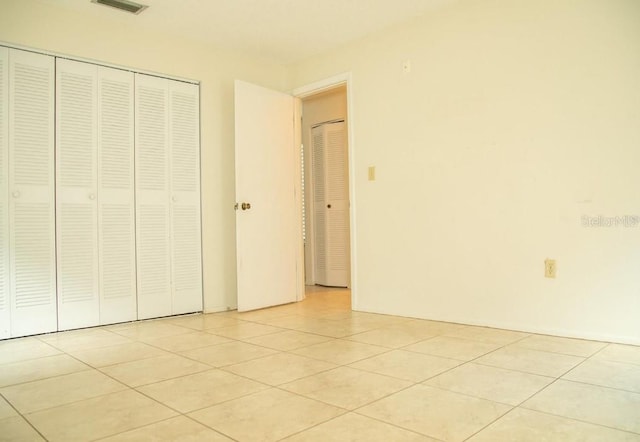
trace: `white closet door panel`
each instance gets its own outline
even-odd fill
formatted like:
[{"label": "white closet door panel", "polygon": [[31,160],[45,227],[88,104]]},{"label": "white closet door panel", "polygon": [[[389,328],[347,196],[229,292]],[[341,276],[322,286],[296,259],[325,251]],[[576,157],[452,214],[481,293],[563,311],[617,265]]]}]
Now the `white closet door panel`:
[{"label": "white closet door panel", "polygon": [[347,148],[346,143],[346,126],[343,121],[324,125],[326,142],[325,156],[326,160],[326,185],[327,201],[330,206],[327,210],[327,252],[328,260],[327,275],[328,285],[347,287],[349,279],[350,254],[349,249],[349,215],[348,182]]},{"label": "white closet door panel", "polygon": [[325,170],[325,131],[323,126],[319,126],[312,129],[311,135],[312,143],[313,204],[314,210],[313,224],[315,259],[315,277],[316,283],[323,285],[327,285],[327,268],[326,207]]},{"label": "white closet door panel", "polygon": [[9,123],[10,131],[8,140],[9,154],[9,242],[11,277],[11,337],[55,331],[57,327],[56,308],[54,177],[54,57],[10,49],[9,54]]},{"label": "white closet door panel", "polygon": [[201,231],[200,220],[200,192],[199,135],[199,86],[176,81],[169,81],[169,122],[171,197],[171,238],[173,315],[202,310]]},{"label": "white closet door panel", "polygon": [[314,221],[316,276],[316,282],[322,285],[347,287],[349,282],[350,257],[349,244],[349,211],[348,188],[348,170],[346,144],[346,126],[344,122],[335,122],[321,125],[312,129],[313,155],[314,205]]},{"label": "white closet door panel", "polygon": [[58,324],[60,330],[99,325],[98,257],[97,206],[98,202],[97,181],[97,65],[62,59],[58,59],[56,69],[56,193],[58,293]]},{"label": "white closet door panel", "polygon": [[10,308],[9,304],[10,292],[9,241],[9,220],[8,165],[8,95],[8,73],[9,51],[7,47],[0,47],[0,339],[10,337]]},{"label": "white closet door panel", "polygon": [[143,319],[170,315],[172,311],[171,293],[170,232],[168,116],[168,80],[140,74],[135,75],[135,134],[136,218],[137,282],[138,308],[138,318]]},{"label": "white closet door panel", "polygon": [[136,293],[134,167],[134,73],[103,67],[98,67],[98,193],[99,197],[98,218],[100,284],[100,324],[107,324],[135,320],[137,316]]}]

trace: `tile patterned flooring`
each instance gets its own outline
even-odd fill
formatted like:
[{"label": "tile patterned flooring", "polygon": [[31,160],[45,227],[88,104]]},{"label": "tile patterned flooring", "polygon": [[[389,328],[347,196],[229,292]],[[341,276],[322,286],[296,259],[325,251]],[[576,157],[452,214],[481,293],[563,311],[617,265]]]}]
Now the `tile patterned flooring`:
[{"label": "tile patterned flooring", "polygon": [[494,441],[640,441],[640,347],[564,338],[350,311],[348,290],[318,289],[311,291],[304,302],[247,313],[232,312],[176,317],[0,341],[0,441],[141,441],[185,440],[194,441]]}]

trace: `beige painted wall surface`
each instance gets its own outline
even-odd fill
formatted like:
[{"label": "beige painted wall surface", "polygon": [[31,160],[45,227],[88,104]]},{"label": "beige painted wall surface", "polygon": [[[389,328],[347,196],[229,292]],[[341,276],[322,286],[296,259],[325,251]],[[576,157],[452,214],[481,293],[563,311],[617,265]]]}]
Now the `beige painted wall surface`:
[{"label": "beige painted wall surface", "polygon": [[201,137],[204,303],[205,311],[215,311],[236,306],[235,221],[233,206],[235,196],[234,167],[234,121],[233,82],[235,78],[282,90],[286,73],[284,67],[271,63],[250,59],[174,37],[150,32],[135,26],[135,15],[121,19],[121,12],[97,6],[95,15],[80,15],[76,12],[35,0],[0,0],[0,41],[140,69],[201,81]]},{"label": "beige painted wall surface", "polygon": [[[311,166],[311,162],[310,158],[312,154],[310,138],[311,128],[316,125],[325,122],[340,119],[346,120],[347,116],[346,86],[342,86],[335,89],[303,99],[303,106],[302,141],[304,147],[305,163],[305,182],[306,218],[308,226],[312,216],[313,190],[312,185]],[[305,279],[306,284],[313,284],[312,270],[309,266],[311,262],[311,255],[313,252],[313,238],[309,236],[312,230],[307,226],[307,237],[305,247]]]},{"label": "beige painted wall surface", "polygon": [[[583,227],[582,216],[640,216],[640,2],[633,0],[463,0],[427,16],[291,67],[291,89],[346,71],[352,71],[352,118],[355,164],[357,286],[355,309],[564,335],[640,344],[640,226]],[[543,259],[557,259],[557,279],[543,278]],[[367,166],[376,165],[377,181],[367,182]],[[411,73],[402,73],[404,60],[411,60]]]}]

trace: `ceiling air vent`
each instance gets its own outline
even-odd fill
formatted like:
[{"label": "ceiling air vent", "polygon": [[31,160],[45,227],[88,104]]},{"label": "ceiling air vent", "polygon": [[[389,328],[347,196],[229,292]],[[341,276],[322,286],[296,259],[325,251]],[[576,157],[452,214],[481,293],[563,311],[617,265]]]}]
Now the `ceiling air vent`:
[{"label": "ceiling air vent", "polygon": [[91,0],[92,3],[100,4],[114,8],[134,14],[138,14],[149,6],[136,3],[131,1],[125,0]]}]

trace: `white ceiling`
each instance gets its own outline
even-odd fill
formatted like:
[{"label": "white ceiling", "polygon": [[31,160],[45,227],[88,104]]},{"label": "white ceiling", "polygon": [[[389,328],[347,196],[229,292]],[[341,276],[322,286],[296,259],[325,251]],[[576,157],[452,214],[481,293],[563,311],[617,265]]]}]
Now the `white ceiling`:
[{"label": "white ceiling", "polygon": [[166,33],[194,39],[220,47],[253,55],[264,56],[280,63],[291,63],[328,50],[371,33],[424,14],[433,9],[458,0],[135,0],[150,7],[137,16],[92,3],[88,0],[43,0],[49,3],[74,9],[87,14],[100,15],[116,21],[132,23],[143,28],[161,30]]}]

